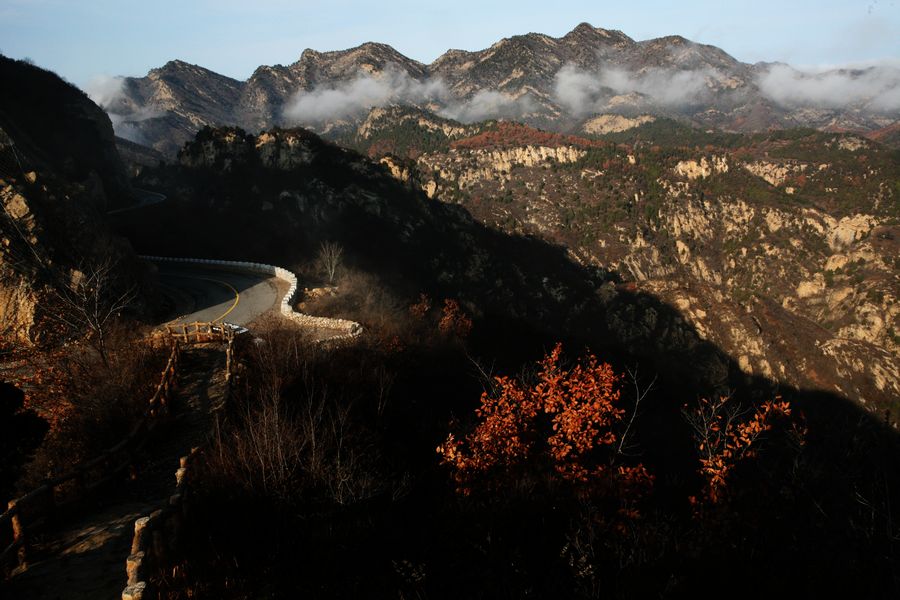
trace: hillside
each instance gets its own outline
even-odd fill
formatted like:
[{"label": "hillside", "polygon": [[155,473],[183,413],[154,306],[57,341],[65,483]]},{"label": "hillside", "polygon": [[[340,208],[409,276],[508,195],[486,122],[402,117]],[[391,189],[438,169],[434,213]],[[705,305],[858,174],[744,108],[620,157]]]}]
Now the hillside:
[{"label": "hillside", "polygon": [[[891,95],[900,80],[891,66],[807,74],[782,64],[742,64],[721,49],[673,36],[637,42],[623,33],[581,24],[560,39],[535,33],[506,38],[481,51],[449,50],[427,66],[382,43],[367,43],[351,49],[327,52],[307,50],[291,65],[260,66],[246,81],[237,81],[195,65],[174,60],[142,77],[125,77],[94,95],[114,117],[120,135],[150,146],[170,157],[204,125],[236,125],[254,132],[274,126],[304,125],[325,133],[359,125],[369,109],[398,105],[425,109],[464,123],[503,118],[561,131],[596,129],[596,119],[668,117],[696,127],[748,132],[801,126],[833,131],[870,132],[885,139],[900,115]],[[838,98],[822,98],[818,91],[840,87],[850,90]]]},{"label": "hillside", "polygon": [[[685,368],[692,363],[691,380],[705,390],[717,389],[729,379],[730,360],[687,330],[675,311],[642,294],[619,293],[610,283],[617,275],[601,267],[572,263],[564,249],[527,236],[511,236],[479,224],[462,208],[433,200],[393,179],[383,166],[326,142],[306,130],[275,130],[254,136],[235,129],[204,130],[180,153],[180,164],[145,170],[139,181],[143,187],[170,190],[175,205],[160,205],[117,217],[118,231],[130,239],[140,253],[198,254],[215,258],[243,258],[299,266],[312,260],[321,241],[339,241],[352,264],[383,279],[401,297],[415,299],[421,290],[436,296],[460,298],[470,310],[488,323],[512,323],[536,331],[619,348],[654,361],[661,348],[677,349],[678,357],[659,361],[659,368],[669,372],[672,359]],[[197,232],[192,223],[205,222],[209,233]],[[648,311],[653,314],[653,323],[640,321]]]},{"label": "hillside", "polygon": [[57,290],[73,286],[92,268],[102,263],[113,265],[109,279],[131,279],[137,270],[131,250],[125,241],[110,234],[105,219],[105,210],[131,202],[130,185],[114,143],[113,129],[108,116],[83,93],[51,73],[20,61],[0,57],[0,201],[4,210],[0,216],[0,334],[5,345],[14,342],[42,342],[72,332],[59,321],[60,307],[53,303]]},{"label": "hillside", "polygon": [[484,224],[514,234],[535,236],[566,248],[578,263],[616,273],[623,280],[676,306],[703,336],[736,357],[746,374],[760,374],[796,386],[835,390],[862,403],[892,409],[900,387],[900,329],[897,298],[900,288],[897,253],[900,162],[895,151],[857,136],[802,130],[782,133],[743,135],[698,132],[664,119],[602,136],[581,137],[551,133],[508,122],[461,125],[396,109],[390,114],[375,110],[355,134],[341,140],[382,161],[393,176],[433,198],[463,206]]},{"label": "hillside", "polygon": [[[900,66],[889,4],[711,6],[708,1],[658,5],[13,2],[2,8],[5,51],[27,54],[61,75],[35,66],[33,59],[0,59],[0,600],[521,600],[900,599]],[[691,31],[723,48],[672,35],[644,40],[581,22],[586,15],[655,35]],[[95,74],[150,68],[144,77],[95,76],[83,91],[69,83]],[[735,58],[783,52],[807,67]]]},{"label": "hillside", "polygon": [[[314,261],[321,241],[343,247],[342,273],[329,297],[304,299],[305,305],[362,323],[367,333],[359,345],[328,354],[303,353],[285,330],[261,330],[245,356],[245,382],[226,436],[200,479],[202,517],[177,579],[159,580],[177,598],[203,593],[238,597],[313,588],[333,596],[415,589],[434,597],[482,597],[512,589],[517,595],[586,597],[601,581],[627,598],[669,586],[696,595],[710,584],[706,566],[715,561],[714,581],[731,581],[762,569],[772,575],[754,580],[754,590],[821,590],[820,564],[854,562],[851,571],[836,569],[830,585],[844,589],[863,578],[874,589],[887,589],[894,562],[874,555],[887,542],[880,531],[869,538],[855,525],[862,511],[853,490],[880,503],[895,486],[896,432],[883,422],[897,395],[890,374],[897,356],[874,343],[839,338],[796,310],[760,293],[741,302],[728,296],[726,284],[693,271],[705,263],[709,273],[728,273],[712,257],[721,236],[708,235],[718,210],[745,227],[758,221],[738,218],[731,200],[705,206],[693,197],[659,198],[660,218],[673,220],[671,245],[691,243],[692,261],[631,243],[635,236],[661,235],[648,220],[641,230],[629,220],[589,221],[615,260],[590,262],[565,243],[569,232],[550,210],[570,207],[571,197],[544,203],[516,234],[474,219],[502,206],[515,209],[517,198],[476,202],[473,190],[509,184],[503,173],[513,171],[526,187],[539,174],[577,190],[579,173],[614,169],[578,161],[620,159],[619,169],[636,167],[656,154],[633,148],[634,165],[622,147],[607,142],[532,132],[550,145],[527,148],[527,127],[497,122],[466,138],[451,124],[421,116],[430,132],[447,125],[448,147],[402,162],[417,176],[397,182],[398,159],[377,162],[324,141],[307,130],[273,130],[254,135],[233,128],[204,130],[181,151],[178,164],[144,169],[138,183],[170,194],[170,202],[115,216],[118,228],[140,251],[279,262],[315,281]],[[473,428],[474,399],[491,397],[488,372],[533,382],[537,360],[559,339],[574,357],[588,348],[620,371],[644,374],[621,385],[629,409],[643,385],[654,384],[636,416],[634,450],[609,458],[619,465],[641,463],[653,474],[652,495],[626,485],[623,508],[604,492],[578,492],[545,468],[542,454],[523,462],[502,463],[475,482],[472,495],[455,493],[446,462],[439,465],[433,449],[458,427]],[[707,508],[697,497],[689,412],[701,397],[736,401],[730,418],[743,420],[757,403],[776,397],[795,409],[795,433],[763,435],[760,456],[729,475],[730,500]],[[315,468],[300,447],[295,474],[263,486],[228,462],[254,435],[274,381],[296,440],[309,440],[304,419],[322,393],[340,417],[340,456],[355,457],[335,465],[343,487],[333,487],[332,470]],[[419,169],[445,155],[484,163],[462,188],[458,204],[429,197],[416,184],[443,168],[447,179],[457,173],[453,165]],[[431,299],[451,298],[470,320],[458,333],[437,324]],[[251,527],[220,528],[224,514],[265,505]],[[768,235],[768,210],[789,210],[771,198],[753,204]],[[812,560],[787,570],[774,568],[798,552]],[[663,157],[658,177],[673,184],[702,181],[665,173]],[[634,187],[644,180],[635,168],[620,183]],[[521,556],[528,569],[509,569],[510,555]],[[672,268],[638,280],[636,270]],[[506,147],[490,132],[512,133]],[[429,573],[423,580],[405,574],[407,568]],[[489,536],[492,550],[486,559],[481,549]],[[790,215],[783,215],[781,230],[790,230]],[[706,158],[706,169],[727,163]],[[729,161],[729,173],[747,170]],[[699,160],[684,172],[703,171]],[[886,276],[878,258],[871,268]]]}]

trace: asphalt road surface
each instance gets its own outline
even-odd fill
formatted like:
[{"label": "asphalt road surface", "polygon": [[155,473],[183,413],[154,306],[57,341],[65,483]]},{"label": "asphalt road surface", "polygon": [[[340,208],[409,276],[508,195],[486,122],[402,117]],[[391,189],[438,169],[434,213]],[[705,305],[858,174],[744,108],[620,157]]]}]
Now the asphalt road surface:
[{"label": "asphalt road surface", "polygon": [[175,304],[170,322],[177,323],[224,321],[244,326],[263,314],[276,307],[279,301],[278,292],[273,278],[260,275],[247,274],[221,269],[163,263],[156,263],[159,269],[159,277],[163,292]]},{"label": "asphalt road surface", "polygon": [[114,215],[164,202],[168,198],[163,194],[137,188],[132,188],[136,203],[130,206],[106,212],[109,215]]}]

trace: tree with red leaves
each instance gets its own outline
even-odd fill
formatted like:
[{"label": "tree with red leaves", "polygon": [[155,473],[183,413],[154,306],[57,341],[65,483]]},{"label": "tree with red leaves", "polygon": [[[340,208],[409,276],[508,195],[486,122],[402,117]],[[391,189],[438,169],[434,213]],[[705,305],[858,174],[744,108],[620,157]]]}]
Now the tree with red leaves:
[{"label": "tree with red leaves", "polygon": [[463,310],[456,299],[445,299],[442,311],[442,317],[438,325],[439,330],[445,334],[451,334],[461,339],[466,339],[472,328],[472,320]]},{"label": "tree with red leaves", "polygon": [[[774,428],[776,421],[781,417],[791,417],[791,405],[779,397],[761,404],[753,412],[744,410],[727,395],[715,400],[702,399],[694,409],[684,408],[683,413],[692,429],[700,463],[700,473],[704,479],[704,485],[700,499],[692,496],[691,501],[696,505],[701,501],[708,504],[717,504],[726,499],[728,488],[728,475],[741,461],[752,458],[757,452],[759,440]],[[801,439],[803,433],[794,425]]]},{"label": "tree with red leaves", "polygon": [[571,485],[581,494],[611,496],[631,495],[636,498],[649,489],[653,478],[643,466],[618,464],[619,455],[615,450],[619,436],[616,430],[626,412],[621,408],[619,385],[623,377],[593,355],[587,355],[569,369],[561,364],[562,346],[558,345],[538,363],[538,373],[533,384],[507,377],[496,377],[494,391],[483,393],[476,414],[479,420],[473,431],[460,440],[452,433],[437,449],[444,463],[451,468],[460,493],[469,494],[477,483],[487,486],[507,483],[510,474],[523,467],[539,470],[541,465],[552,464],[551,479]]}]

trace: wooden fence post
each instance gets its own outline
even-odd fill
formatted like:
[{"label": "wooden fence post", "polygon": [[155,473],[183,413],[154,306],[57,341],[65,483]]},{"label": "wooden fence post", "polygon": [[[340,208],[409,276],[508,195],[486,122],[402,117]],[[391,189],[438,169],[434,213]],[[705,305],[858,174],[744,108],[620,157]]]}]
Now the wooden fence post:
[{"label": "wooden fence post", "polygon": [[27,539],[23,521],[19,512],[18,504],[18,500],[12,500],[8,502],[8,510],[11,511],[11,522],[13,537],[13,542],[21,544],[17,552],[18,565],[21,567],[27,566],[26,561],[26,547]]},{"label": "wooden fence post", "polygon": [[131,549],[131,553],[134,554],[138,553],[144,545],[144,539],[148,532],[148,525],[151,517],[142,517],[135,520],[134,533]]},{"label": "wooden fence post", "polygon": [[143,551],[139,551],[128,556],[126,560],[126,566],[127,584],[130,586],[137,584],[143,579],[145,572],[144,564],[145,554]]},{"label": "wooden fence post", "polygon": [[138,582],[125,588],[122,593],[122,600],[144,600],[146,589],[146,582]]}]

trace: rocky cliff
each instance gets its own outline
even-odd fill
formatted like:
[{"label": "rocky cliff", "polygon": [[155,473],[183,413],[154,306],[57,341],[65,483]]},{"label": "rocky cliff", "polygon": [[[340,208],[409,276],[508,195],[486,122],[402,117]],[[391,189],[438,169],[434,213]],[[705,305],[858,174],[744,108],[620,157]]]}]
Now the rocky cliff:
[{"label": "rocky cliff", "polygon": [[[204,237],[179,228],[161,207],[154,219],[171,224],[164,228],[144,216],[123,227],[142,251],[200,252],[225,258],[233,256],[235,239],[248,259],[301,263],[310,259],[321,239],[341,241],[355,264],[405,281],[401,288],[441,290],[464,300],[469,309],[489,320],[519,319],[536,328],[626,350],[631,356],[666,357],[656,368],[669,372],[675,364],[689,387],[721,390],[750,381],[836,392],[878,411],[892,407],[900,390],[896,328],[897,287],[895,191],[884,186],[897,168],[891,155],[871,146],[867,168],[876,171],[855,191],[867,199],[844,207],[845,195],[823,192],[856,175],[860,164],[852,150],[840,149],[840,135],[814,140],[835,142],[828,169],[808,168],[792,196],[744,167],[781,148],[785,161],[802,160],[809,141],[757,140],[758,146],[705,153],[669,153],[651,146],[637,148],[535,132],[542,144],[492,144],[490,134],[454,139],[442,151],[421,153],[415,158],[385,155],[377,163],[332,145],[305,130],[272,130],[255,136],[236,129],[204,130],[181,154],[180,166],[145,171],[146,183],[174,189],[180,224],[203,221],[217,234]],[[459,132],[448,125],[448,139]],[[434,122],[422,127],[434,134]]]},{"label": "rocky cliff", "polygon": [[0,126],[14,143],[20,154],[27,157],[32,167],[55,172],[69,180],[84,183],[96,190],[96,197],[114,205],[128,202],[129,194],[128,179],[116,149],[113,131],[109,117],[82,92],[52,73],[29,64],[0,56]]},{"label": "rocky cliff", "polygon": [[[614,272],[627,287],[603,286],[604,295],[645,290],[677,309],[700,337],[728,351],[746,375],[760,375],[794,386],[830,390],[882,408],[893,408],[900,391],[900,265],[896,260],[900,230],[900,190],[897,186],[900,165],[895,152],[856,136],[806,132],[698,139],[694,147],[655,144],[652,139],[658,123],[648,122],[629,130],[634,141],[620,144],[567,136],[557,136],[507,124],[490,124],[468,138],[446,138],[443,147],[431,141],[429,150],[386,159],[393,175],[420,188],[430,197],[466,207],[485,224],[512,233],[534,235],[564,246],[577,262]],[[370,149],[359,134],[354,143]],[[418,138],[404,129],[395,135]]]},{"label": "rocky cliff", "polygon": [[105,211],[130,199],[127,179],[115,145],[112,126],[107,115],[81,92],[52,74],[25,63],[0,58],[0,189],[0,335],[4,340],[28,343],[46,340],[52,332],[59,332],[61,326],[47,312],[53,310],[47,303],[56,288],[77,280],[89,265],[107,261],[116,266],[110,276],[131,277],[133,256],[126,242],[111,235],[106,226]]}]

